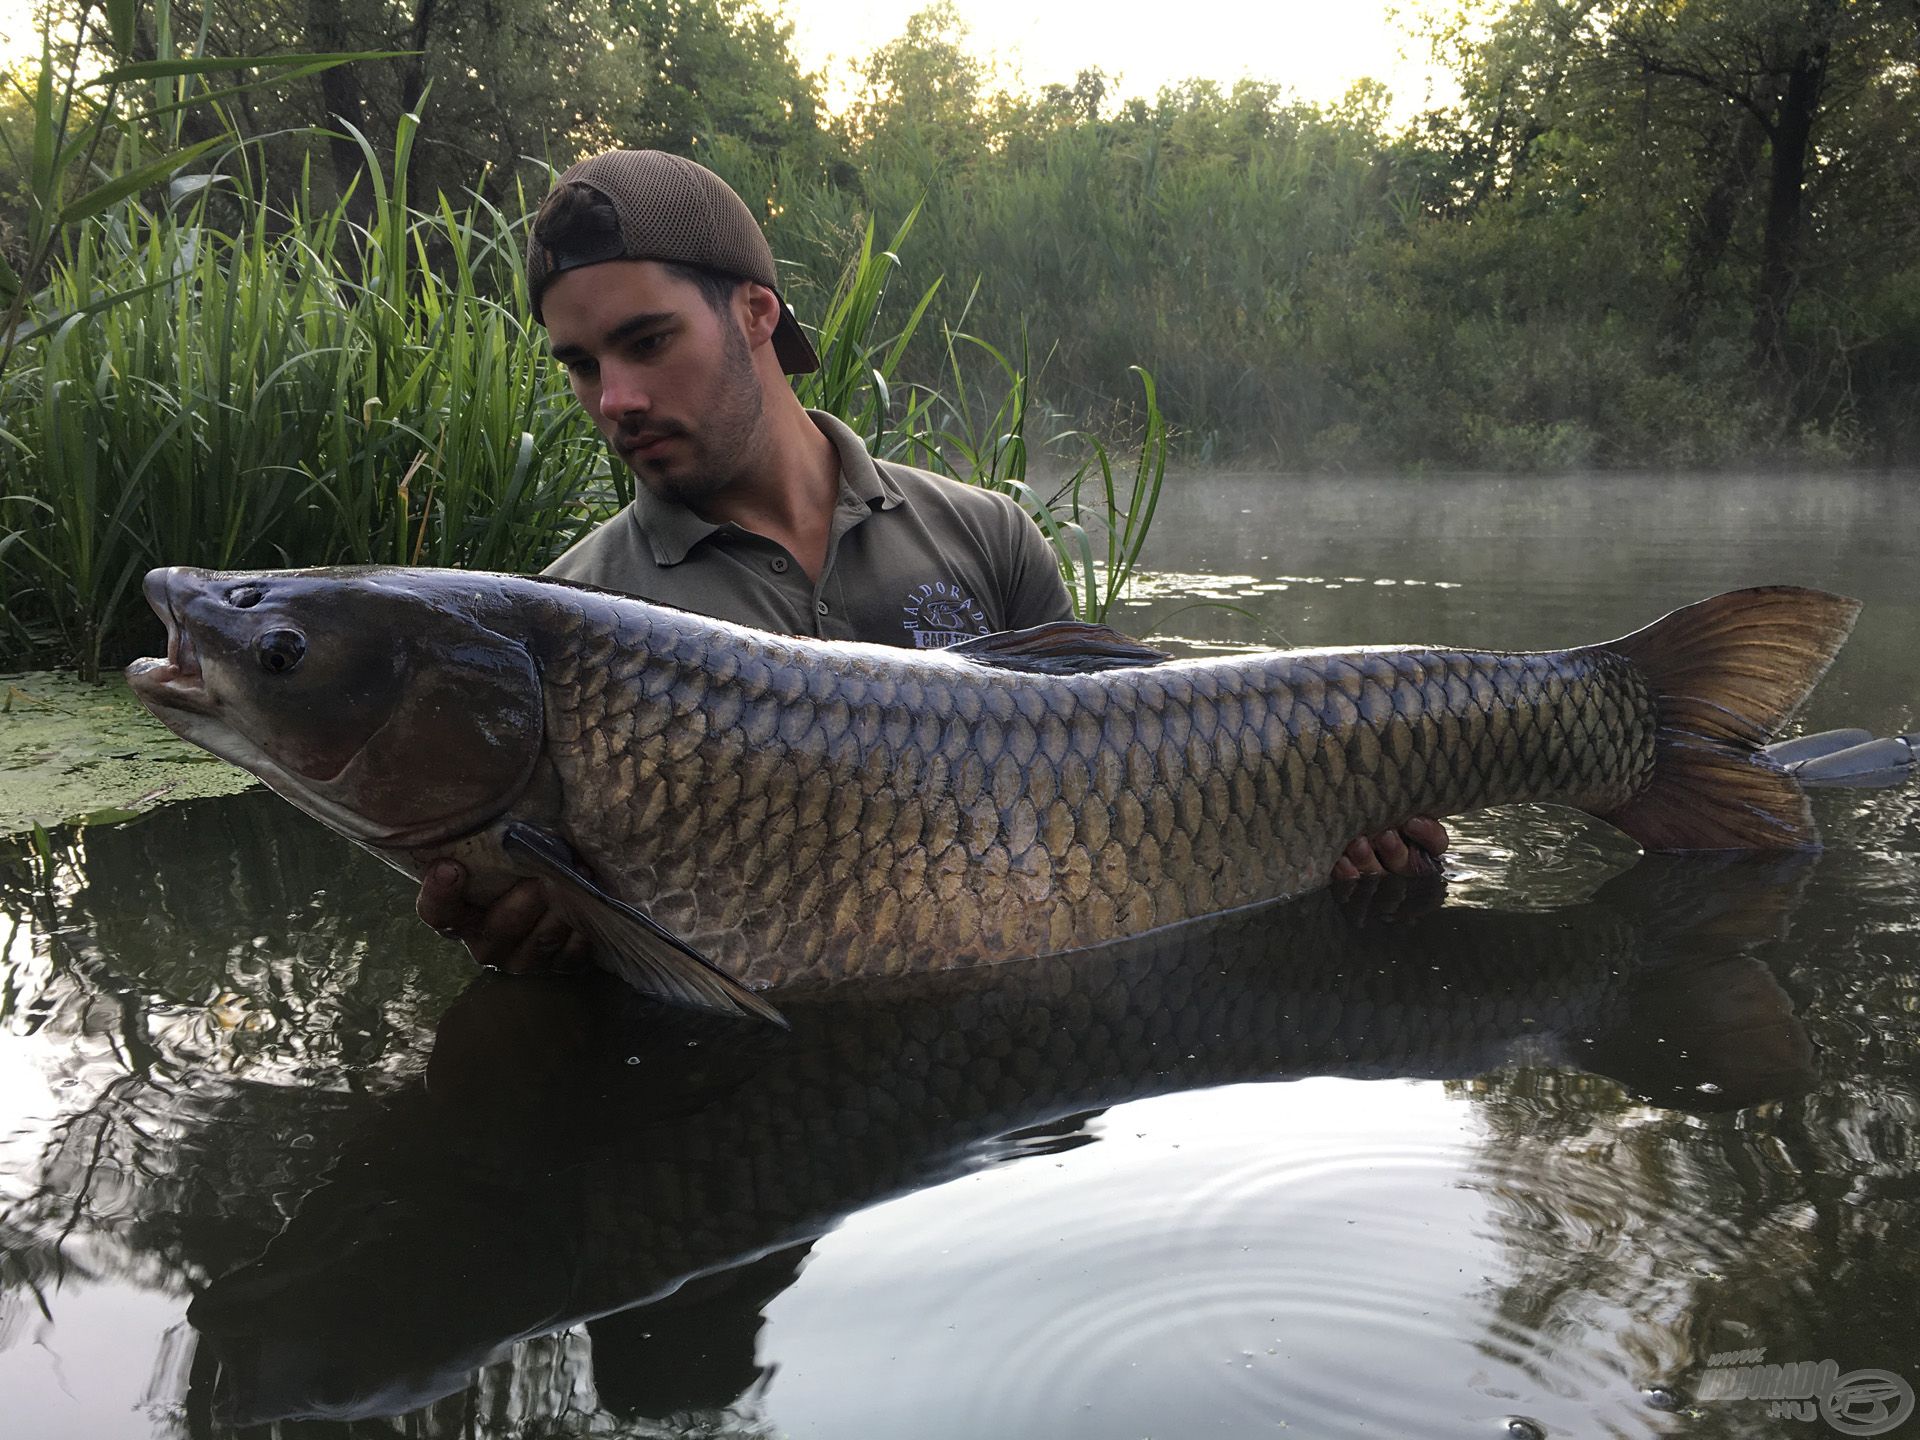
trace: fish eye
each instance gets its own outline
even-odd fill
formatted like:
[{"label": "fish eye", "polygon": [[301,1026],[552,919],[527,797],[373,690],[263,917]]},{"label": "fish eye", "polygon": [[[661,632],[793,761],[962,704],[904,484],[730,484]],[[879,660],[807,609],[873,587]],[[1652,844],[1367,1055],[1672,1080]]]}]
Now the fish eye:
[{"label": "fish eye", "polygon": [[305,654],[306,642],[299,632],[287,629],[277,629],[265,633],[258,642],[258,653],[262,668],[271,674],[284,674],[297,667]]},{"label": "fish eye", "polygon": [[260,587],[253,585],[240,585],[229,591],[227,597],[228,603],[237,608],[250,608],[258,604],[263,597],[263,593]]}]

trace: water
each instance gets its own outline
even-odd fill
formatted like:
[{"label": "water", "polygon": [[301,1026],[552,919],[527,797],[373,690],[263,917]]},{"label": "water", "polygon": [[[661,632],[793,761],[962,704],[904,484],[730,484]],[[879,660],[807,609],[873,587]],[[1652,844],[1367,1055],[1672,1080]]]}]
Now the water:
[{"label": "water", "polygon": [[[602,982],[474,982],[463,956],[415,923],[403,881],[264,793],[193,803],[83,834],[0,868],[0,1411],[9,1437],[235,1435],[325,1436],[1769,1436],[1882,1433],[1919,1377],[1920,789],[1816,796],[1829,850],[1817,863],[1645,861],[1598,823],[1538,810],[1461,820],[1446,896],[1402,888],[1307,901],[1166,945],[795,1000],[786,1040],[662,1017]],[[1911,478],[1311,481],[1215,475],[1170,485],[1151,584],[1121,622],[1203,647],[1454,639],[1520,649],[1605,637],[1713,590],[1766,580],[1821,584],[1867,601],[1857,632],[1803,721],[1915,729],[1920,558]],[[1753,1358],[1892,1374],[1878,1402],[1863,1377],[1826,1413],[1727,1393]]]}]

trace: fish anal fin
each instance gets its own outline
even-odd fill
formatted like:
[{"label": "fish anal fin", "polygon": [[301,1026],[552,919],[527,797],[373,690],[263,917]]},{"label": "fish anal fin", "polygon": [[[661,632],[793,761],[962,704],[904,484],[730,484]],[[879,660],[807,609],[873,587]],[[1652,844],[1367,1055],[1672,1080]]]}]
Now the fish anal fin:
[{"label": "fish anal fin", "polygon": [[608,894],[582,868],[563,839],[536,826],[517,821],[506,824],[501,841],[504,850],[547,880],[553,903],[571,925],[593,937],[598,961],[644,994],[682,1007],[722,1013],[751,1015],[786,1030],[788,1024],[776,1008],[726,974],[685,941],[635,907]]},{"label": "fish anal fin", "polygon": [[1076,621],[1056,621],[1040,625],[988,634],[947,646],[947,651],[998,668],[1029,673],[1072,674],[1160,664],[1175,658],[1107,626]]}]

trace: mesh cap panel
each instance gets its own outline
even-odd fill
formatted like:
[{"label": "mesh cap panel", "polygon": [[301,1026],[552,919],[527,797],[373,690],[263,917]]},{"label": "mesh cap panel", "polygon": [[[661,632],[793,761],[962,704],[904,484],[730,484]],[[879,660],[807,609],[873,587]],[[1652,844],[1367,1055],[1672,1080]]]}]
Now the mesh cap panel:
[{"label": "mesh cap panel", "polygon": [[[554,197],[544,201],[528,246],[527,275],[535,319],[542,319],[541,296],[548,282],[567,270],[612,259],[649,260],[689,265],[750,280],[778,292],[776,268],[769,245],[743,200],[715,173],[683,157],[652,150],[616,150],[581,160],[561,175],[554,193],[578,183],[605,197],[619,221],[621,253],[611,254],[603,243],[576,252],[554,247],[541,227]],[[775,350],[788,374],[817,370],[818,358],[783,300],[781,319],[773,337]]]}]

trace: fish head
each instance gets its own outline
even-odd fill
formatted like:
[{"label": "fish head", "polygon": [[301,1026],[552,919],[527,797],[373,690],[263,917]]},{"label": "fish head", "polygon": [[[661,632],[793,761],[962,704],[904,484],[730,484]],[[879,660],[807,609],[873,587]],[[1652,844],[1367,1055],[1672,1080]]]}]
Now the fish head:
[{"label": "fish head", "polygon": [[167,628],[167,654],[134,661],[125,674],[138,699],[181,737],[252,773],[293,804],[351,838],[384,849],[414,848],[466,833],[505,811],[526,786],[544,743],[544,714],[538,669],[524,636],[513,635],[497,579],[454,572],[381,568],[231,573],[176,567],[150,571],[144,593]]}]

